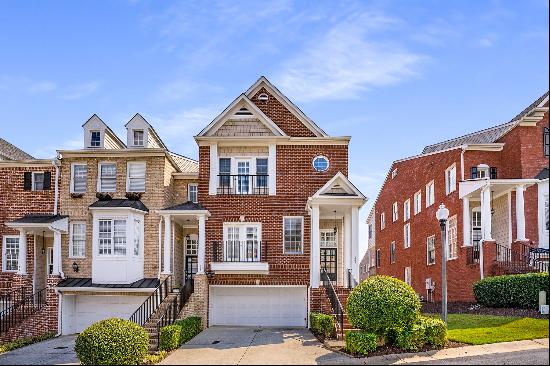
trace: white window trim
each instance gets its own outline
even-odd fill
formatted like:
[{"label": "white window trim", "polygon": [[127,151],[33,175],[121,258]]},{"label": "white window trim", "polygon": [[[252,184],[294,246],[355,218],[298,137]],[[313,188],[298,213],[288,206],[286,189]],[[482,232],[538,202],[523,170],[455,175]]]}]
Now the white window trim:
[{"label": "white window trim", "polygon": [[[397,259],[396,257],[397,251],[396,242],[394,241],[393,240],[390,244],[390,264],[395,264]],[[393,247],[393,259],[392,256],[392,245]]]},{"label": "white window trim", "polygon": [[[435,239],[435,235],[430,235],[432,236],[427,237],[426,242],[426,262],[428,266],[432,266],[436,264],[436,256],[435,258],[436,248]],[[430,238],[434,238],[434,263],[429,263],[429,250],[428,243],[430,239]]]},{"label": "white window trim", "polygon": [[[414,215],[421,213],[422,209],[422,190],[420,190],[414,194],[413,201],[413,211]],[[418,202],[418,208],[417,206],[416,207],[417,198],[416,200],[417,195],[419,197]],[[418,209],[417,211],[417,207]]]},{"label": "white window trim", "polygon": [[396,222],[399,218],[399,207],[398,202],[394,202],[392,205],[392,222]]},{"label": "white window trim", "polygon": [[[128,163],[127,161],[126,178],[126,192],[131,192],[144,193],[146,189],[147,181],[147,163],[144,161],[129,161]],[[143,191],[130,190],[130,165],[132,165],[133,164],[142,164],[145,166],[144,173],[144,185],[145,187]]]},{"label": "white window trim", "polygon": [[[75,192],[74,189],[74,167],[77,166],[86,166],[86,170],[87,168],[87,163],[71,163],[71,169],[70,188],[70,193],[79,193],[77,194],[86,193],[87,191],[87,183],[86,184],[86,189],[83,191],[85,192]],[[88,170],[86,176],[86,181],[87,181],[88,175]]]},{"label": "white window trim", "polygon": [[[457,176],[456,163],[453,163],[452,165],[448,167],[445,171],[445,185],[446,195],[448,195],[456,191],[457,181]],[[451,188],[449,178],[449,172],[454,169],[454,184]]]},{"label": "white window trim", "polygon": [[[103,161],[105,162],[99,162],[98,164],[97,179],[97,192],[104,193],[115,193],[118,185],[118,170],[117,163],[115,162]],[[101,167],[104,165],[112,165],[114,164],[115,166],[115,190],[113,191],[104,191],[102,190],[101,181]]]},{"label": "white window trim", "polygon": [[[404,238],[403,239],[404,248],[407,249],[411,247],[411,236],[410,223],[406,223],[404,226],[403,232]],[[407,233],[407,235],[404,234]],[[406,239],[408,240],[405,240]]]},{"label": "white window trim", "polygon": [[19,251],[18,259],[19,259],[20,251],[19,235],[4,235],[2,241],[2,271],[8,273],[14,273],[18,271],[17,269],[15,270],[6,270],[6,239],[9,238],[14,238],[18,239]]},{"label": "white window trim", "polygon": [[[86,221],[75,221],[70,223],[69,244],[69,258],[80,259],[86,258],[86,254],[87,238],[87,225]],[[82,256],[74,256],[73,253],[73,226],[76,224],[82,224],[85,226],[85,230],[84,251],[84,255]]]},{"label": "white window trim", "polygon": [[[189,183],[187,186],[187,200],[196,203],[198,203],[198,183]],[[197,188],[196,193],[197,191],[197,200],[195,201],[191,200],[190,193],[190,187],[195,187]]]},{"label": "white window trim", "polygon": [[[458,219],[457,215],[453,215],[447,220],[446,231],[446,237],[447,243],[446,247],[447,251],[446,256],[447,261],[454,260],[456,260],[458,257],[459,244],[458,243]],[[449,223],[453,218],[456,222],[456,232],[457,236],[456,241],[456,255],[452,257],[451,258],[450,247],[450,227]]]},{"label": "white window trim", "polygon": [[410,220],[410,212],[411,214],[410,205],[410,198],[406,200],[403,205],[404,211],[404,222],[406,222]]},{"label": "white window trim", "polygon": [[35,187],[35,175],[38,174],[43,174],[43,176],[45,172],[43,171],[33,171],[31,175],[32,179],[31,180],[31,190],[34,191],[43,191],[44,189],[44,188],[41,190],[36,190]]},{"label": "white window trim", "polygon": [[385,221],[386,223],[385,216],[385,212],[382,212],[380,218],[380,226],[381,226],[380,230],[384,230],[385,228]]},{"label": "white window trim", "polygon": [[[133,129],[132,132],[132,146],[135,147],[145,147],[145,140],[146,134],[144,130],[142,129]],[[141,132],[142,134],[143,140],[142,144],[136,144],[135,133],[136,132]]]},{"label": "white window trim", "polygon": [[[338,234],[335,234],[335,241],[334,246],[321,246],[321,237],[320,240],[320,244],[321,248],[338,248]],[[332,233],[335,231],[332,229],[320,229],[320,233],[326,233],[330,232]]]},{"label": "white window trim", "polygon": [[[127,258],[129,251],[129,236],[128,223],[131,221],[133,225],[133,222],[131,216],[108,216],[103,217],[97,217],[97,244],[96,248],[98,252],[94,253],[97,257],[102,259],[117,258]],[[114,220],[124,220],[125,222],[126,245],[125,254],[115,254],[114,251],[115,244],[114,241]],[[100,231],[99,226],[99,221],[111,221],[111,254],[99,254],[100,250],[99,235]],[[133,239],[131,245],[131,251],[133,254]],[[132,233],[133,231],[133,226],[132,227]]]},{"label": "white window trim", "polygon": [[[435,202],[435,184],[434,179],[426,184],[426,190],[425,188],[426,198],[425,196],[426,208],[427,208],[434,204]],[[431,198],[431,194],[429,194],[429,192],[428,187],[431,186],[433,187],[432,192],[433,190],[433,202],[430,202]]]},{"label": "white window trim", "polygon": [[[101,148],[103,145],[103,134],[101,129],[95,129],[93,130],[89,130],[89,138],[88,147],[91,148]],[[99,145],[97,146],[93,146],[92,143],[92,139],[94,131],[99,133]]]},{"label": "white window trim", "polygon": [[[326,156],[322,155],[317,155],[312,159],[312,163],[311,163],[314,170],[315,171],[319,173],[325,172],[329,170],[330,166],[330,161]],[[326,169],[322,170],[318,170],[316,169],[314,164],[316,159],[321,159],[319,158],[323,158],[327,161],[327,165]]]},{"label": "white window trim", "polygon": [[393,179],[397,177],[397,168],[393,170],[391,174],[391,178]]},{"label": "white window trim", "polygon": [[[304,216],[283,216],[282,221],[282,238],[283,254],[286,255],[302,255],[304,251],[304,238],[305,234],[304,229]],[[291,219],[293,218],[297,218],[301,219],[301,229],[302,233],[301,238],[301,251],[299,252],[287,252],[285,249],[285,219]]]},{"label": "white window trim", "polygon": [[[412,269],[409,265],[408,267],[405,267],[404,272],[404,282],[408,284],[410,286],[412,286]],[[408,278],[408,282],[407,280]]]}]

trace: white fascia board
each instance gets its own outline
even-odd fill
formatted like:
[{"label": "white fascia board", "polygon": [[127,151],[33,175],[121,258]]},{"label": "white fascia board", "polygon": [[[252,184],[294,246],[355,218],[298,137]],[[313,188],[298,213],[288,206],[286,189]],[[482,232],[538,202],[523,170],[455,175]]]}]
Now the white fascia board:
[{"label": "white fascia board", "polygon": [[199,175],[199,173],[197,172],[192,172],[194,173],[188,172],[175,172],[171,174],[174,179],[197,179]]},{"label": "white fascia board", "polygon": [[210,217],[211,215],[209,211],[207,210],[156,210],[155,212],[159,214],[159,215],[186,216],[203,216]]},{"label": "white fascia board", "polygon": [[50,167],[52,166],[52,160],[50,159],[36,159],[32,160],[0,160],[0,168],[9,167]]}]

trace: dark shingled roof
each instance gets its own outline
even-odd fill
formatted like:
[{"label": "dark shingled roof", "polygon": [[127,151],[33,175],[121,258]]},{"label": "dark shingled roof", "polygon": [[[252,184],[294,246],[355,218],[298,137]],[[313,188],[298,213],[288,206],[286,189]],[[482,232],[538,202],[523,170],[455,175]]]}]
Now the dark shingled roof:
[{"label": "dark shingled roof", "polygon": [[113,199],[109,200],[99,200],[90,205],[89,207],[102,208],[131,208],[139,210],[146,212],[149,212],[149,210],[140,200],[118,199]]},{"label": "dark shingled roof", "polygon": [[65,215],[39,214],[29,214],[17,219],[12,221],[12,223],[27,223],[44,224],[51,223],[64,218],[65,218],[69,217]]},{"label": "dark shingled roof", "polygon": [[150,288],[156,288],[160,285],[160,280],[156,278],[147,278],[139,280],[129,284],[93,284],[91,278],[67,278],[58,283],[57,287],[93,287],[102,288],[125,289]]},{"label": "dark shingled roof", "polygon": [[423,149],[422,154],[426,154],[456,147],[466,144],[481,144],[494,143],[515,126],[519,120],[530,112],[541,103],[549,95],[548,91],[530,105],[510,121],[506,123],[479,131],[456,138],[427,146]]},{"label": "dark shingled roof", "polygon": [[162,209],[165,210],[207,210],[202,205],[198,203],[194,203],[190,201],[187,201],[187,202],[172,206]]},{"label": "dark shingled roof", "polygon": [[543,180],[544,179],[548,179],[549,177],[549,169],[547,168],[543,168],[535,177],[535,179]]},{"label": "dark shingled roof", "polygon": [[5,140],[0,137],[0,160],[32,160],[35,158],[22,150]]}]

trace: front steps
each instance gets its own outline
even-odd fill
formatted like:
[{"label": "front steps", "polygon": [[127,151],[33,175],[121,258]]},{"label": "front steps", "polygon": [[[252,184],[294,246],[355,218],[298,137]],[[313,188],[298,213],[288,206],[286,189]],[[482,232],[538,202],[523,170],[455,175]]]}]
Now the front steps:
[{"label": "front steps", "polygon": [[178,295],[177,291],[172,290],[171,294],[168,294],[159,306],[157,310],[153,313],[149,319],[143,326],[149,335],[149,351],[158,351],[158,336],[157,324],[161,317],[165,312],[168,307],[174,300]]}]

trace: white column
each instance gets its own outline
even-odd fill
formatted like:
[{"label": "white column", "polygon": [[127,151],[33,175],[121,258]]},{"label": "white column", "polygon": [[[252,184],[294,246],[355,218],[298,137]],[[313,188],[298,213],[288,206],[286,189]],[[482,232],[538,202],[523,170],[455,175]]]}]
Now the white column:
[{"label": "white column", "polygon": [[27,258],[27,235],[25,230],[20,228],[19,233],[19,250],[18,265],[18,269],[17,274],[24,275],[28,274],[27,273],[27,264],[26,266]]},{"label": "white column", "polygon": [[492,230],[491,199],[491,193],[490,186],[487,186],[481,190],[481,210],[482,232],[482,237],[484,241],[492,241]]},{"label": "white column", "polygon": [[54,236],[53,247],[53,268],[52,275],[62,275],[61,254],[61,232],[56,230],[53,231]]},{"label": "white column", "polygon": [[312,205],[311,210],[311,267],[310,280],[312,288],[319,288],[320,278],[320,231],[319,220],[320,216],[319,211],[319,205]]},{"label": "white column", "polygon": [[276,145],[274,144],[270,144],[269,146],[268,167],[269,183],[268,181],[269,187],[269,195],[276,195]]},{"label": "white column", "polygon": [[347,209],[344,214],[344,251],[343,255],[344,261],[344,273],[343,271],[344,286],[348,286],[348,282],[347,269],[351,268],[351,264],[350,257],[351,259],[352,236],[352,228],[351,211]]},{"label": "white column", "polygon": [[463,200],[463,246],[467,246],[471,245],[471,230],[470,225],[471,221],[470,212],[470,202],[469,197],[464,197]]},{"label": "white column", "polygon": [[202,215],[198,217],[199,226],[198,241],[198,269],[197,274],[204,274],[205,268],[205,252],[206,248],[205,227],[206,215]]},{"label": "white column", "polygon": [[216,195],[217,189],[219,169],[218,148],[217,144],[210,144],[210,160],[209,183],[209,195]]},{"label": "white column", "polygon": [[354,206],[351,210],[351,244],[351,268],[353,277],[356,281],[359,279],[358,262],[359,239],[359,207]]},{"label": "white column", "polygon": [[524,194],[525,186],[521,185],[516,188],[515,192],[516,194],[516,239],[519,241],[526,241],[525,232],[525,222],[524,199]]},{"label": "white column", "polygon": [[164,216],[164,237],[163,260],[163,269],[162,274],[167,275],[171,274],[171,251],[172,253],[171,246],[171,220],[170,216]]}]

